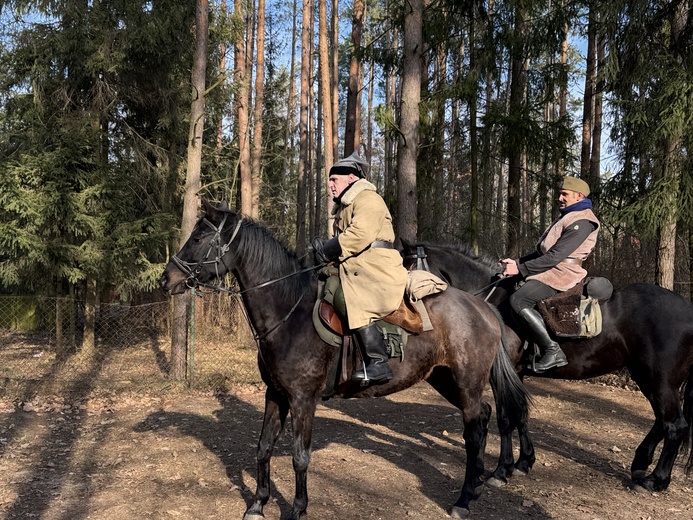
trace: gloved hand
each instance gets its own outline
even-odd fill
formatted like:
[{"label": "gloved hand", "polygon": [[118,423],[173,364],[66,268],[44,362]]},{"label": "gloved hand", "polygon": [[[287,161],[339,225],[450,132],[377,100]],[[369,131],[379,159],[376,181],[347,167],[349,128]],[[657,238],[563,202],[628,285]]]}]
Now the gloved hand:
[{"label": "gloved hand", "polygon": [[312,244],[314,252],[314,257],[317,264],[323,264],[338,260],[342,252],[338,237],[334,237],[326,241],[318,237],[313,240]]}]

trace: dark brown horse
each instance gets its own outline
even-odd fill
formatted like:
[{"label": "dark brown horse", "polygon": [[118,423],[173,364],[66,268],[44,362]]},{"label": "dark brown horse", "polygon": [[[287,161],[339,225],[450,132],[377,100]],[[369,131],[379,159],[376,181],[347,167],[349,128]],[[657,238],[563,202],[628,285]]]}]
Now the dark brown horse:
[{"label": "dark brown horse", "polygon": [[[215,208],[205,203],[206,215],[197,224],[185,246],[168,264],[161,279],[162,288],[174,295],[231,271],[238,281],[244,304],[258,343],[258,362],[263,381],[267,384],[264,421],[257,452],[257,488],[254,501],[245,513],[244,520],[263,519],[263,508],[270,496],[269,467],[273,449],[290,413],[293,435],[293,464],[295,472],[295,497],[288,518],[295,520],[306,511],[308,500],[306,476],[309,463],[312,429],[317,404],[326,386],[328,372],[339,351],[321,341],[312,324],[312,310],[316,299],[317,277],[261,226],[230,211]],[[390,362],[395,378],[386,384],[364,388],[348,381],[336,386],[340,397],[379,397],[403,390],[424,379],[462,412],[466,455],[466,472],[461,494],[450,512],[456,518],[467,517],[469,504],[481,482],[490,405],[482,401],[482,393],[490,378],[498,407],[518,421],[527,416],[527,395],[502,346],[503,326],[495,311],[480,299],[453,288],[427,299],[426,304],[434,329],[409,338],[404,361]]]},{"label": "dark brown horse", "polygon": [[[679,295],[655,285],[633,284],[616,291],[610,300],[601,304],[603,315],[603,332],[595,338],[558,340],[569,361],[568,365],[545,372],[540,377],[580,380],[607,374],[626,368],[651,405],[655,416],[654,425],[637,449],[631,467],[631,476],[634,483],[650,491],[665,490],[670,483],[672,468],[683,444],[685,454],[693,432],[693,305]],[[521,337],[525,332],[514,323],[508,299],[518,279],[511,278],[498,279],[498,260],[474,254],[464,246],[425,244],[414,245],[403,243],[405,266],[415,267],[425,262],[430,271],[440,276],[453,286],[486,297],[497,306],[507,324],[514,328]],[[514,423],[499,415],[499,427],[501,435],[501,458],[493,477],[503,483],[515,468],[526,474],[534,464],[534,451],[526,423]],[[510,351],[518,372],[524,373],[527,362],[524,349]],[[520,440],[520,454],[513,467],[512,428],[517,428]],[[647,469],[653,462],[656,446],[664,441],[659,460],[650,474]],[[693,465],[693,452],[686,463],[686,472],[689,476]],[[683,389],[683,411],[680,396]]]}]

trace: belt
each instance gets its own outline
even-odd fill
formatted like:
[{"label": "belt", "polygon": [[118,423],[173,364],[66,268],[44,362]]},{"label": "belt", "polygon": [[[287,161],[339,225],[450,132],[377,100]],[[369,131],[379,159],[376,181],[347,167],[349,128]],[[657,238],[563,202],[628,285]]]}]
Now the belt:
[{"label": "belt", "polygon": [[376,240],[370,244],[370,248],[379,248],[390,249],[394,249],[394,245],[392,242],[380,240]]},{"label": "belt", "polygon": [[560,262],[566,263],[573,264],[581,266],[582,265],[582,261],[581,259],[573,258],[568,258],[564,259]]}]

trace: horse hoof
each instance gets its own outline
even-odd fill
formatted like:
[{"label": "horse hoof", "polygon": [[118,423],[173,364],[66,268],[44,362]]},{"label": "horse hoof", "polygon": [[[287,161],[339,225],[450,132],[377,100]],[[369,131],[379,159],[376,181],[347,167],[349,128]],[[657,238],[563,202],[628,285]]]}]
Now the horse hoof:
[{"label": "horse hoof", "polygon": [[501,488],[508,484],[507,483],[500,479],[498,479],[494,477],[489,477],[485,482],[487,485],[496,488]]},{"label": "horse hoof", "polygon": [[636,470],[631,472],[631,479],[636,482],[646,477],[646,470]]},{"label": "horse hoof", "polygon": [[264,520],[264,514],[252,513],[248,513],[244,514],[243,520]]},{"label": "horse hoof", "polygon": [[644,486],[638,483],[634,484],[632,489],[636,494],[643,495],[650,495],[653,493]]},{"label": "horse hoof", "polygon": [[528,476],[528,473],[524,471],[517,468],[514,468],[512,472],[512,475],[518,477],[524,477]]},{"label": "horse hoof", "polygon": [[467,519],[470,513],[469,509],[457,506],[453,506],[449,514],[452,518],[459,519]]}]

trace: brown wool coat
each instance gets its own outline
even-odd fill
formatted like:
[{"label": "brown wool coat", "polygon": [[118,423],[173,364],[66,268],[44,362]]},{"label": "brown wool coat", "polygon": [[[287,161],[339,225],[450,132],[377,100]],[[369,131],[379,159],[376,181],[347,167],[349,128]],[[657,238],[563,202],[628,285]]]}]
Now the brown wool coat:
[{"label": "brown wool coat", "polygon": [[[598,226],[588,237],[569,257],[585,261],[595,246],[600,224],[597,218],[590,209],[586,209],[569,213],[557,220],[550,226],[541,238],[537,246],[538,250],[544,254],[553,247],[566,229],[572,224],[579,220],[588,220]],[[561,262],[557,265],[541,273],[527,277],[527,279],[535,279],[559,291],[565,291],[573,287],[587,276],[587,271],[580,265],[565,262]]]},{"label": "brown wool coat", "polygon": [[371,243],[377,240],[382,241],[394,242],[395,239],[391,215],[382,197],[377,193],[374,185],[364,179],[359,179],[345,191],[340,201],[333,206],[332,213],[335,218],[334,229],[342,250],[340,259],[339,273],[347,309],[349,328],[355,329],[368,325],[373,321],[389,314],[398,308],[403,298],[408,276],[400,254],[396,249],[370,248]]}]

